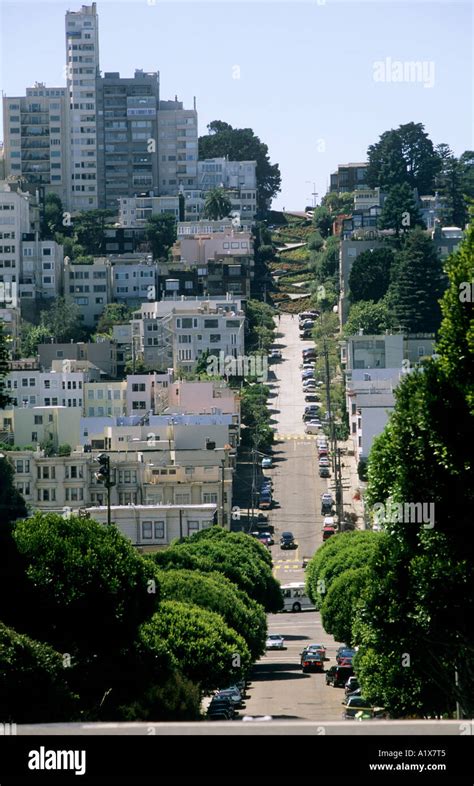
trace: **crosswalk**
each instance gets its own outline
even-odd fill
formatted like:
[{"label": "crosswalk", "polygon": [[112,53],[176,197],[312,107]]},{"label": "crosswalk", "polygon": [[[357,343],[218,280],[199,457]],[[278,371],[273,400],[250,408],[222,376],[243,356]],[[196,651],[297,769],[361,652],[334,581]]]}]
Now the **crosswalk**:
[{"label": "crosswalk", "polygon": [[302,568],[302,564],[301,560],[283,560],[281,559],[274,562],[274,571],[281,570],[286,571],[286,572],[290,571],[301,570]]},{"label": "crosswalk", "polygon": [[314,441],[321,435],[299,434],[293,433],[289,434],[285,433],[275,433],[275,440],[280,441],[289,441],[293,440],[306,441]]}]

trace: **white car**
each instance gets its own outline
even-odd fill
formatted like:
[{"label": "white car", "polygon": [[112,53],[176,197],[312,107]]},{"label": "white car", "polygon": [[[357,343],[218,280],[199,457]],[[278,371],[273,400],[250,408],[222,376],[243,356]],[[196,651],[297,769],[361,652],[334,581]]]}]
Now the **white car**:
[{"label": "white car", "polygon": [[305,433],[310,435],[313,434],[313,435],[318,433],[322,427],[322,425],[320,421],[314,420],[312,420],[307,422],[305,429]]},{"label": "white car", "polygon": [[273,464],[273,461],[271,457],[264,457],[261,462],[261,465],[262,469],[267,469],[272,468]]},{"label": "white car", "polygon": [[284,639],[281,635],[277,634],[268,634],[266,641],[266,650],[276,649],[280,650],[284,649]]},{"label": "white car", "polygon": [[329,467],[330,465],[329,459],[327,457],[323,456],[322,455],[319,459],[319,467]]}]

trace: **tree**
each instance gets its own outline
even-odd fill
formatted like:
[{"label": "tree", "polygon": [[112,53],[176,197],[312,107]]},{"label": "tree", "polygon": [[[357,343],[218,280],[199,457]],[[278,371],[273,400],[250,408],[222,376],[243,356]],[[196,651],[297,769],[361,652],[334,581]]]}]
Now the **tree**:
[{"label": "tree", "polygon": [[[377,441],[369,457],[368,498],[386,504],[388,500],[402,505],[408,501],[423,500],[431,503],[434,516],[427,525],[420,519],[407,521],[389,510],[385,527],[390,536],[381,542],[380,551],[370,565],[371,576],[354,623],[354,635],[359,644],[357,667],[364,695],[371,701],[375,696],[395,715],[415,714],[425,716],[452,714],[457,699],[465,716],[470,717],[474,709],[474,640],[470,621],[474,612],[474,566],[470,542],[474,496],[474,472],[471,459],[474,424],[474,322],[471,302],[460,299],[460,287],[474,278],[474,228],[470,227],[459,249],[445,263],[450,284],[442,299],[442,318],[436,357],[406,376],[397,389],[395,408],[386,431]],[[399,653],[405,653],[404,663]]]},{"label": "tree", "polygon": [[438,145],[436,149],[441,161],[441,168],[436,180],[436,184],[443,206],[441,212],[441,221],[444,226],[458,226],[464,229],[468,216],[467,206],[463,192],[465,177],[465,170],[463,165],[455,157],[447,144]]},{"label": "tree", "polygon": [[11,403],[11,398],[6,392],[4,378],[9,374],[9,353],[2,320],[0,322],[0,409],[3,409]]},{"label": "tree", "polygon": [[393,250],[387,248],[375,248],[363,252],[354,260],[349,277],[349,286],[351,303],[371,300],[377,302],[383,298],[387,291],[390,283],[391,269],[394,258]]},{"label": "tree", "polygon": [[474,151],[466,151],[459,157],[459,164],[461,181],[463,193],[466,199],[474,200]]},{"label": "tree", "polygon": [[351,567],[341,573],[334,579],[325,595],[321,608],[321,619],[324,630],[333,635],[336,641],[344,642],[350,647],[353,643],[352,625],[356,609],[360,601],[361,595],[365,588],[370,577],[370,573],[366,565],[358,567]]},{"label": "tree", "polygon": [[120,303],[112,303],[107,304],[97,324],[97,333],[102,334],[112,335],[113,326],[117,324],[125,324],[130,322],[133,312],[127,305]]},{"label": "tree", "polygon": [[350,309],[347,320],[344,326],[344,336],[350,336],[357,335],[361,330],[368,335],[377,335],[390,330],[395,326],[395,319],[385,297],[376,303],[371,300],[367,301],[359,301],[353,304]]},{"label": "tree", "polygon": [[401,250],[397,256],[393,272],[393,279],[388,292],[388,301],[393,311],[394,317],[401,328],[408,333],[435,333],[440,325],[441,315],[439,300],[445,288],[442,266],[433,242],[420,228],[409,233]]},{"label": "tree", "polygon": [[213,188],[206,195],[204,210],[204,217],[205,217],[211,220],[219,220],[229,216],[232,209],[232,205],[223,188]]},{"label": "tree", "polygon": [[40,312],[40,326],[43,330],[43,334],[54,338],[55,342],[62,343],[72,341],[77,342],[85,339],[86,335],[80,316],[80,309],[76,304],[63,297],[58,297],[52,301],[48,309]]},{"label": "tree", "polygon": [[161,568],[171,567],[196,570],[215,573],[216,569],[225,576],[269,612],[277,612],[283,605],[279,585],[272,575],[271,558],[267,549],[246,534],[229,532],[218,525],[187,538],[164,551],[149,556]]},{"label": "tree", "polygon": [[323,238],[327,238],[331,234],[333,219],[330,211],[327,206],[322,205],[314,209],[312,222],[314,227],[318,230]]},{"label": "tree", "polygon": [[424,129],[423,124],[410,122],[399,127],[383,133],[377,143],[369,146],[368,153],[369,163],[366,174],[366,184],[371,188],[379,187],[384,191],[388,191],[395,186],[407,183],[412,191],[416,188],[419,195],[432,193],[435,177],[439,171],[440,161],[431,141]]},{"label": "tree", "polygon": [[63,664],[63,656],[48,645],[18,633],[0,622],[0,704],[4,721],[12,721],[18,723],[45,723],[78,720],[78,711],[77,696],[72,693],[66,681],[67,673]]},{"label": "tree", "polygon": [[406,182],[391,188],[384,202],[379,221],[379,227],[383,229],[394,229],[396,237],[399,237],[401,231],[409,231],[415,226],[419,226],[426,227],[417,206],[410,187]]},{"label": "tree", "polygon": [[145,227],[145,234],[147,239],[150,243],[153,256],[154,259],[166,258],[169,250],[176,240],[177,236],[176,221],[173,215],[169,214],[151,215]]},{"label": "tree", "polygon": [[319,251],[323,247],[324,243],[323,237],[319,231],[316,231],[309,236],[308,241],[308,246],[309,250],[314,251]]},{"label": "tree", "polygon": [[83,254],[88,255],[99,256],[105,254],[105,232],[106,226],[115,216],[115,211],[108,209],[95,209],[79,213],[74,219],[73,223],[75,240],[83,248]]},{"label": "tree", "polygon": [[265,613],[262,607],[254,601],[244,592],[238,589],[236,585],[219,573],[202,573],[190,570],[176,570],[170,569],[158,571],[158,578],[162,600],[173,600],[185,603],[192,603],[220,615],[228,627],[232,628],[245,640],[250,652],[252,659],[256,659],[264,653],[267,627]]},{"label": "tree", "polygon": [[62,202],[59,196],[50,192],[45,198],[44,213],[41,225],[41,236],[43,240],[50,239],[54,239],[56,233],[63,233],[65,229],[63,222],[63,207]]},{"label": "tree", "polygon": [[354,194],[351,192],[344,192],[340,193],[334,192],[330,192],[324,196],[321,201],[321,206],[328,209],[333,220],[339,215],[345,214],[350,215],[352,214],[354,207]]},{"label": "tree", "polygon": [[278,164],[271,164],[268,152],[268,146],[259,139],[250,128],[235,129],[230,125],[222,121],[212,121],[208,126],[208,135],[199,137],[199,158],[202,159],[227,156],[230,161],[256,161],[257,197],[258,211],[263,217],[270,207],[271,201],[281,189],[281,176]]},{"label": "tree", "polygon": [[250,653],[244,639],[231,628],[227,626],[220,615],[191,603],[167,600],[160,603],[159,609],[150,620],[143,624],[140,631],[141,638],[154,644],[164,641],[176,665],[184,676],[200,686],[203,691],[208,692],[227,684],[231,684],[248,670],[251,663]]},{"label": "tree", "polygon": [[21,351],[22,357],[35,357],[37,354],[37,348],[39,344],[50,343],[54,338],[50,329],[44,325],[33,325],[23,320],[21,327]]},{"label": "tree", "polygon": [[13,467],[10,463],[7,458],[0,458],[0,529],[6,527],[14,521],[27,515],[27,510],[25,500],[17,489],[14,482],[15,474]]},{"label": "tree", "polygon": [[[30,518],[18,521],[14,526],[13,539],[23,568],[24,582],[16,582],[17,590],[14,597],[3,592],[0,601],[0,618],[31,636],[44,639],[61,651],[79,655],[111,652],[126,644],[136,631],[139,624],[151,614],[156,605],[159,590],[152,566],[138,555],[129,541],[113,526],[108,528],[92,520],[72,516],[67,519],[55,513],[36,513]],[[7,586],[12,577],[9,565],[5,565],[0,573]],[[149,582],[154,582],[155,593],[149,593]],[[23,616],[18,612],[22,607],[25,612]],[[30,613],[34,605],[35,615]]]}]

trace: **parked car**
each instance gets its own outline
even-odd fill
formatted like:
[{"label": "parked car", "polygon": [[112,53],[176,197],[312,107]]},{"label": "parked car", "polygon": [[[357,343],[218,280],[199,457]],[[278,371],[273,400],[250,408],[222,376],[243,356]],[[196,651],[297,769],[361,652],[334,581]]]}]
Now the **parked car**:
[{"label": "parked car", "polygon": [[323,519],[323,527],[334,527],[335,525],[335,521],[333,516],[325,516]]},{"label": "parked car", "polygon": [[218,691],[215,695],[215,699],[228,698],[233,703],[235,707],[239,707],[243,705],[243,699],[241,691],[235,686],[231,686],[229,687]]},{"label": "parked car", "polygon": [[337,650],[336,656],[336,660],[339,664],[343,661],[352,661],[356,653],[356,651],[352,648],[342,647]]},{"label": "parked car", "polygon": [[336,529],[333,527],[324,527],[323,529],[322,536],[323,542],[327,540],[332,536],[336,534]]},{"label": "parked car", "polygon": [[305,393],[310,392],[314,392],[317,388],[316,384],[313,378],[310,380],[304,380],[302,385],[304,394]]},{"label": "parked car", "polygon": [[266,641],[266,649],[269,650],[276,649],[281,650],[285,649],[284,642],[284,637],[278,634],[268,634]]},{"label": "parked car", "polygon": [[310,410],[312,411],[305,412],[302,417],[303,421],[307,422],[311,420],[318,419],[319,415],[319,410]]},{"label": "parked car", "polygon": [[264,469],[272,468],[273,464],[273,461],[271,457],[264,457],[261,462],[261,466],[263,470]]},{"label": "parked car", "polygon": [[280,546],[282,550],[289,549],[296,549],[297,545],[295,541],[294,536],[292,532],[287,531],[282,533],[280,540]]},{"label": "parked car", "polygon": [[272,349],[271,351],[270,349],[269,356],[270,360],[277,360],[282,358],[282,353],[281,351],[276,349]]},{"label": "parked car", "polygon": [[331,666],[326,672],[325,679],[326,677],[326,685],[332,685],[336,674],[337,668],[337,666]]},{"label": "parked car", "polygon": [[360,696],[350,697],[343,702],[344,708],[343,715],[343,719],[354,719],[358,713],[363,713],[363,716],[367,715],[370,718],[379,717],[379,718],[384,716],[385,712],[384,708],[380,707],[375,707],[368,702],[364,697]]},{"label": "parked car", "polygon": [[251,534],[258,532],[261,533],[269,533],[273,535],[275,530],[274,526],[268,522],[268,517],[263,521],[257,521],[253,526],[253,530]]},{"label": "parked car", "polygon": [[328,467],[320,466],[319,469],[319,477],[324,478],[329,478],[330,476],[330,468]]},{"label": "parked car", "polygon": [[345,687],[345,691],[346,695],[359,688],[359,684],[358,680],[356,676],[351,676],[347,681]]},{"label": "parked car", "polygon": [[312,435],[318,434],[322,426],[321,422],[317,420],[311,420],[306,423],[305,430],[306,435],[307,434]]},{"label": "parked car", "polygon": [[210,703],[207,712],[207,717],[211,720],[233,720],[238,714],[235,704],[229,697],[223,697],[214,696]]},{"label": "parked car", "polygon": [[303,673],[312,672],[312,671],[323,672],[324,670],[324,660],[322,654],[319,652],[309,652],[303,657],[301,664]]},{"label": "parked car", "polygon": [[329,467],[330,465],[329,459],[327,456],[323,455],[322,455],[320,456],[319,457],[319,465],[320,467],[324,466],[325,467]]},{"label": "parked car", "polygon": [[331,682],[332,686],[336,688],[339,687],[344,687],[347,681],[350,677],[354,675],[354,671],[352,666],[344,665],[336,665],[334,675]]},{"label": "parked car", "polygon": [[319,400],[319,396],[315,394],[311,393],[306,395],[305,396],[305,401],[308,402],[316,402]]}]

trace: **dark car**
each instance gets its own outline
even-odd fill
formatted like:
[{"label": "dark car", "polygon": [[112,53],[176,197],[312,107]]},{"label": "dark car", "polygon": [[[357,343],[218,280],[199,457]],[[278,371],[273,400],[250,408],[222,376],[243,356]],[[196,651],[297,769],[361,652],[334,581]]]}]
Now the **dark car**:
[{"label": "dark car", "polygon": [[319,396],[318,395],[309,393],[310,394],[306,394],[305,399],[305,401],[309,403],[312,402],[316,402],[319,400]]},{"label": "dark car", "polygon": [[314,671],[319,672],[324,672],[324,659],[322,654],[318,652],[308,652],[304,657],[301,664],[303,673],[312,672]]},{"label": "dark car", "polygon": [[332,536],[336,534],[336,531],[334,527],[324,527],[322,537],[323,541],[327,540]]},{"label": "dark car", "polygon": [[360,686],[358,680],[356,676],[350,676],[345,686],[345,690],[346,696],[354,691],[358,690]]},{"label": "dark car", "polygon": [[352,648],[344,647],[340,647],[336,654],[336,660],[339,665],[343,661],[352,661],[357,652]]},{"label": "dark car", "polygon": [[257,521],[257,522],[254,526],[251,534],[258,532],[259,533],[269,533],[273,535],[275,530],[274,525],[268,523],[268,519],[262,522]]},{"label": "dark car", "polygon": [[326,685],[332,685],[334,680],[337,669],[337,666],[331,666],[326,672],[325,679],[326,677]]},{"label": "dark car", "polygon": [[350,677],[354,675],[353,667],[348,665],[346,666],[339,665],[336,668],[332,682],[333,687],[344,687]]},{"label": "dark car", "polygon": [[319,476],[322,478],[329,478],[330,476],[330,471],[329,467],[320,466],[319,469]]},{"label": "dark car", "polygon": [[207,711],[208,718],[212,720],[219,720],[226,719],[231,720],[238,716],[234,702],[232,702],[230,698],[226,697],[219,698],[215,696],[211,701]]},{"label": "dark car", "polygon": [[295,541],[293,533],[289,532],[283,532],[280,539],[280,545],[281,549],[296,549],[297,545]]}]

